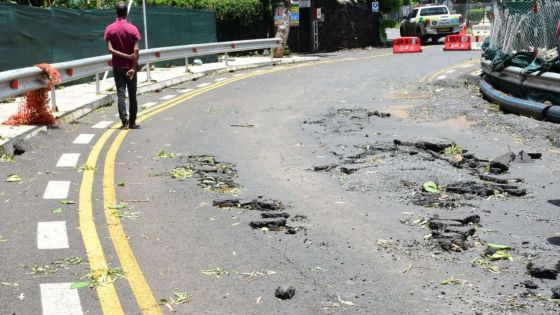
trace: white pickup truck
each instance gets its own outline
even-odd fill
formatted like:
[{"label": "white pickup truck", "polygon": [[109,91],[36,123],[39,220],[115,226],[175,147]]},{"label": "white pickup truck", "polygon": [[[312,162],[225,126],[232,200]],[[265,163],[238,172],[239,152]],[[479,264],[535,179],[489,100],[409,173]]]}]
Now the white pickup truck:
[{"label": "white pickup truck", "polygon": [[448,35],[457,34],[461,32],[463,21],[461,14],[451,14],[447,6],[441,5],[430,5],[428,6],[421,6],[414,8],[408,16],[404,17],[400,25],[400,34],[402,37],[407,36],[416,36],[420,38],[422,43],[426,42],[429,37],[435,44],[439,39]]}]

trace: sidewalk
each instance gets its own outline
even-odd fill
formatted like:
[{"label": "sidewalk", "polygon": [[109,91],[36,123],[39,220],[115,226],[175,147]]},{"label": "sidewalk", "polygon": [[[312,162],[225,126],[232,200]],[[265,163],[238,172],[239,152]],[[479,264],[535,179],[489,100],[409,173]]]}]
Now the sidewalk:
[{"label": "sidewalk", "polygon": [[[318,61],[319,57],[307,57],[293,56],[291,57],[271,60],[271,57],[230,57],[226,66],[225,62],[221,62],[198,65],[188,67],[188,73],[184,66],[169,68],[157,68],[151,71],[151,82],[147,82],[147,72],[138,72],[138,94],[148,93],[216,73],[241,70],[274,65]],[[110,104],[116,100],[116,95],[113,78],[108,78],[100,83],[100,94],[96,94],[95,82],[67,87],[56,90],[56,103],[58,111],[54,113],[61,123],[70,123],[96,109]],[[5,154],[11,154],[14,150],[14,144],[34,136],[39,132],[47,130],[47,126],[8,126],[1,123],[7,120],[15,113],[23,100],[20,96],[14,102],[6,103],[0,103],[0,155]]]}]

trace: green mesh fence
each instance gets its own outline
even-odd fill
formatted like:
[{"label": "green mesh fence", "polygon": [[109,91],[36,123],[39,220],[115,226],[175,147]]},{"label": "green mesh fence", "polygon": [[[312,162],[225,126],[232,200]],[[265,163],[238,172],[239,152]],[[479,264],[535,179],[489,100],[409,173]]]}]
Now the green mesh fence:
[{"label": "green mesh fence", "polygon": [[499,49],[506,53],[523,52],[521,51],[530,52],[537,51],[539,56],[546,58],[549,50],[557,47],[557,40],[556,27],[560,17],[560,1],[548,1],[538,0],[538,13],[533,12],[534,2],[508,2],[495,5],[494,12],[494,18],[490,40],[490,49]]},{"label": "green mesh fence", "polygon": [[[82,11],[52,8],[43,9],[18,5],[0,4],[0,28],[2,33],[0,40],[0,71],[26,67],[43,62],[52,63],[72,60],[108,54],[105,42],[102,38],[106,26],[115,21],[115,10],[100,10]],[[211,11],[198,11],[167,7],[156,7],[148,6],[147,11],[149,48],[200,43],[216,42],[216,22],[215,13]],[[132,7],[129,18],[137,27],[144,37],[142,7]],[[142,39],[140,48],[144,48],[144,39]]]}]

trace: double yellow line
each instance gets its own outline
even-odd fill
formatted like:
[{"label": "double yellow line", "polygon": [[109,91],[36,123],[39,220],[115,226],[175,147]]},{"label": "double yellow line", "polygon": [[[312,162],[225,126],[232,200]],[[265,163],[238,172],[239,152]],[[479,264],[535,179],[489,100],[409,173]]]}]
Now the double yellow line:
[{"label": "double yellow line", "polygon": [[[106,130],[91,150],[86,163],[95,170],[84,171],[79,196],[79,215],[80,229],[84,243],[93,277],[97,279],[106,274],[109,269],[97,230],[94,213],[92,197],[95,177],[95,171],[101,152],[113,134],[117,131],[117,135],[109,147],[105,161],[102,184],[103,188],[103,213],[109,230],[109,234],[122,267],[137,302],[143,314],[148,315],[158,315],[162,313],[158,303],[151,290],[135,257],[120,220],[110,207],[117,203],[115,188],[115,163],[118,151],[129,131],[125,130],[118,130],[118,123]],[[320,64],[361,60],[391,56],[392,53],[372,56],[321,61],[316,63],[293,65],[265,70],[236,77],[196,90],[139,113],[137,121],[142,122],[159,113],[169,109],[197,96],[228,84],[255,76]],[[124,315],[123,308],[111,278],[107,282],[96,287],[97,292],[103,313],[109,315]]]},{"label": "double yellow line", "polygon": [[469,64],[473,64],[479,62],[479,60],[477,59],[472,59],[474,60],[469,60],[465,62],[447,67],[443,68],[436,72],[434,72],[423,77],[417,82],[421,83],[425,83],[430,82],[434,80],[441,75],[446,72],[452,70],[465,66]]},{"label": "double yellow line", "polygon": [[[116,156],[121,145],[129,130],[117,130],[118,123],[104,133],[93,147],[88,157],[86,164],[95,169],[102,150],[115,131],[119,131],[108,151],[104,166],[103,181],[103,200],[104,214],[111,238],[123,270],[130,285],[137,302],[143,314],[162,314],[157,301],[152,292],[133,253],[120,220],[109,207],[117,203],[114,182]],[[84,171],[79,196],[79,215],[80,229],[84,243],[93,277],[99,280],[109,269],[97,230],[93,208],[92,197],[95,171]],[[139,114],[138,122],[142,122],[155,115],[199,95],[228,84],[254,76],[283,70],[285,69],[271,69],[226,80],[181,96]],[[107,282],[96,287],[102,310],[104,314],[117,315],[124,314],[118,295],[110,278]],[[307,65],[289,66],[290,69]]]}]

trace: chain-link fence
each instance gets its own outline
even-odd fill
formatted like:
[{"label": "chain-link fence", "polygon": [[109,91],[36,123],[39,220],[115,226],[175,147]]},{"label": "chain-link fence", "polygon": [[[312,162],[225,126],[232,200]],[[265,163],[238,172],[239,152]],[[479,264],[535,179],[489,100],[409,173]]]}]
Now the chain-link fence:
[{"label": "chain-link fence", "polygon": [[490,44],[490,49],[498,49],[506,53],[523,52],[532,52],[536,51],[541,58],[551,54],[550,50],[557,47],[557,35],[556,30],[557,24],[560,18],[560,1],[538,0],[535,8],[535,2],[531,1],[517,2],[503,2],[494,4],[494,15]]}]

